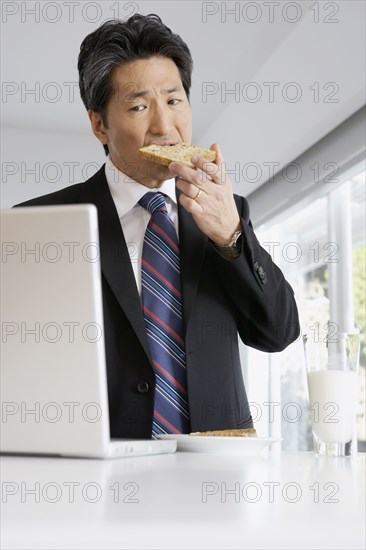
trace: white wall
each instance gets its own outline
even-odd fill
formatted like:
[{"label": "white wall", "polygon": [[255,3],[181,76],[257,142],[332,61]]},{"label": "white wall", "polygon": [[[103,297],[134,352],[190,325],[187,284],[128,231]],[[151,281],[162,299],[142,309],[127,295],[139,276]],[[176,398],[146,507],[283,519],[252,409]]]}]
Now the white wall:
[{"label": "white wall", "polygon": [[[2,122],[5,127],[4,138],[7,151],[2,160],[9,163],[19,149],[24,158],[34,146],[44,162],[53,161],[74,161],[73,154],[84,163],[84,157],[104,155],[95,144],[88,146],[84,138],[73,134],[88,133],[88,120],[78,92],[77,57],[81,41],[105,19],[115,16],[126,18],[137,10],[141,13],[157,13],[169,27],[186,41],[193,55],[194,67],[191,97],[194,125],[193,143],[205,147],[216,141],[221,144],[228,169],[231,173],[235,191],[246,196],[269,179],[272,162],[277,172],[354,113],[365,103],[365,2],[354,0],[338,2],[318,2],[303,0],[299,2],[238,2],[160,1],[118,2],[111,0],[96,2],[75,2],[75,15],[70,18],[70,2],[5,2],[2,24],[2,77],[3,83]],[[20,194],[4,183],[5,204],[10,204]],[[5,126],[15,126],[32,129],[34,133],[18,132],[14,139]],[[41,139],[40,127],[52,133]],[[33,194],[28,186],[24,192],[24,199]],[[43,158],[44,141],[50,154]],[[216,13],[205,17],[207,6]],[[270,16],[269,3],[274,6],[274,17]],[[297,88],[299,92],[295,102],[292,96]],[[62,183],[48,184],[52,190]],[[251,98],[258,89],[258,101]],[[259,20],[253,21],[257,10]],[[273,85],[275,90],[272,95],[269,91]]]},{"label": "white wall", "polygon": [[2,158],[1,167],[2,171],[1,208],[8,208],[18,203],[34,197],[46,194],[85,180],[93,175],[99,166],[104,163],[105,156],[102,146],[92,132],[88,134],[9,127],[2,129]]}]

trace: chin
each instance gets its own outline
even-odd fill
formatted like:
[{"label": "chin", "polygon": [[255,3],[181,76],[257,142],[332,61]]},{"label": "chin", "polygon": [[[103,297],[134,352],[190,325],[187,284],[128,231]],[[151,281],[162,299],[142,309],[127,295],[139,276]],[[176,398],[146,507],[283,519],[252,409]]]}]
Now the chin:
[{"label": "chin", "polygon": [[154,168],[155,169],[151,170],[151,164],[153,164],[154,163],[150,163],[151,176],[154,172],[154,176],[158,179],[162,178],[165,179],[170,179],[174,177],[174,175],[172,174],[167,166],[154,164]]}]

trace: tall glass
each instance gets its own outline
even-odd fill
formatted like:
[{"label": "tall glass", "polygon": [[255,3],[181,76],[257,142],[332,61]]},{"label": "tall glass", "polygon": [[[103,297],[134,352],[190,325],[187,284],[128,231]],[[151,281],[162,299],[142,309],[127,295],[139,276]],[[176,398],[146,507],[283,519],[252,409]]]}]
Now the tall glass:
[{"label": "tall glass", "polygon": [[317,455],[340,456],[350,456],[354,450],[353,445],[357,445],[357,441],[353,441],[355,429],[356,415],[357,384],[360,342],[358,334],[339,332],[333,335],[329,333],[314,333],[303,336],[303,340],[306,360],[307,376],[312,426],[314,441],[314,448]]}]

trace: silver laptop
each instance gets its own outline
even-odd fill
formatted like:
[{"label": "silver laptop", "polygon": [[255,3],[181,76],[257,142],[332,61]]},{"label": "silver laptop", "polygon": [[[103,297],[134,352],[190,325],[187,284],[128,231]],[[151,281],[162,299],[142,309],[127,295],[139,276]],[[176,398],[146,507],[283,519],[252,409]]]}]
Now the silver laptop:
[{"label": "silver laptop", "polygon": [[92,205],[72,205],[68,206],[23,207],[1,212],[1,422],[0,449],[2,453],[40,454],[103,458],[169,453],[176,451],[176,441],[144,440],[110,440],[110,434],[102,304],[101,277],[97,209]]}]

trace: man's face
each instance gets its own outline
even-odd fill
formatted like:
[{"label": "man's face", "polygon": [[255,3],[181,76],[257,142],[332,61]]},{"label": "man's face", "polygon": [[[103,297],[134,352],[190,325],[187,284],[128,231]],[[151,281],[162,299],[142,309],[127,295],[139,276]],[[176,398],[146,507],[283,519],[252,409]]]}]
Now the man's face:
[{"label": "man's face", "polygon": [[177,66],[171,59],[159,56],[148,59],[135,61],[114,70],[112,77],[114,93],[110,99],[107,109],[107,118],[108,128],[106,128],[97,113],[89,113],[94,133],[103,144],[108,144],[111,159],[117,168],[135,180],[150,188],[159,187],[163,181],[172,177],[168,167],[159,165],[138,157],[138,148],[152,144],[167,145],[183,142],[190,144],[192,133],[192,121],[190,105],[183,87]]}]

